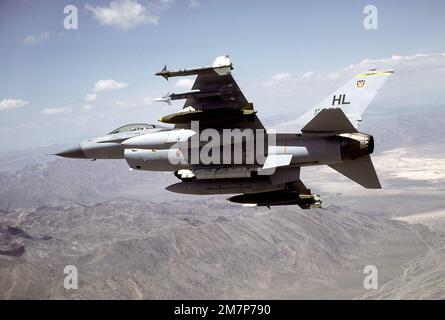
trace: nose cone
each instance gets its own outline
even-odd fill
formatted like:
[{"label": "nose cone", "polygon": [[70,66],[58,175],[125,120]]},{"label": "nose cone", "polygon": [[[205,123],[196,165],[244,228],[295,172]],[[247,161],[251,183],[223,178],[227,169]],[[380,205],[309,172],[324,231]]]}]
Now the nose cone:
[{"label": "nose cone", "polygon": [[86,158],[85,154],[84,154],[82,149],[80,145],[78,145],[64,150],[55,154],[58,156],[70,158]]}]

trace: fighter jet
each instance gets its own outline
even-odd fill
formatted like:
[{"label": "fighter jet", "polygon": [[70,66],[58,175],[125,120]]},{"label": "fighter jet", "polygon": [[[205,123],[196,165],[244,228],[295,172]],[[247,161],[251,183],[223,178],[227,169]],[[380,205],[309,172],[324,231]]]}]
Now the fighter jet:
[{"label": "fighter jet", "polygon": [[[186,99],[182,110],[159,118],[160,122],[169,124],[173,127],[141,123],[125,125],[102,137],[87,140],[76,146],[57,153],[61,157],[92,159],[125,159],[131,169],[151,171],[171,171],[181,181],[165,188],[172,192],[201,195],[207,194],[230,194],[229,201],[247,206],[297,205],[304,209],[320,208],[322,202],[319,196],[312,193],[299,178],[302,167],[326,165],[366,188],[377,189],[381,187],[370,156],[374,149],[374,138],[370,135],[357,130],[363,113],[388,78],[394,70],[370,70],[360,73],[298,118],[266,130],[257,116],[253,104],[248,101],[232,76],[233,66],[228,56],[217,57],[212,66],[172,71],[165,66],[157,75],[167,79],[180,76],[197,76],[190,91],[179,93],[170,93],[156,100],[170,104],[172,100]],[[232,135],[227,139],[228,132]]]}]

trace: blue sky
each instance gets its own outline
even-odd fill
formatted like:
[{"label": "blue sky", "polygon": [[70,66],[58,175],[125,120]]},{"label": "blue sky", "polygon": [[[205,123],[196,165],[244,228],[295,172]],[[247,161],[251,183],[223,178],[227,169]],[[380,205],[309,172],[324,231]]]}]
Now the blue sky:
[{"label": "blue sky", "polygon": [[[122,124],[133,121],[154,122],[159,116],[176,111],[180,105],[169,106],[151,103],[151,100],[167,92],[184,90],[175,78],[167,82],[152,75],[166,64],[172,68],[179,68],[209,65],[217,55],[230,54],[235,67],[234,76],[248,97],[265,116],[272,116],[274,112],[299,114],[315,99],[321,98],[349,75],[345,68],[351,65],[358,67],[399,65],[405,71],[386,98],[399,106],[404,104],[403,93],[397,91],[399,87],[416,86],[418,78],[408,79],[415,72],[426,72],[424,66],[428,66],[428,85],[424,84],[424,90],[416,91],[418,102],[425,101],[424,95],[433,96],[428,103],[438,103],[444,101],[438,84],[442,80],[445,57],[440,54],[445,52],[445,1],[292,1],[128,0],[85,1],[1,0],[0,5],[0,146],[4,151],[63,142],[105,133]],[[378,30],[363,29],[363,8],[370,3],[378,8]],[[71,3],[78,8],[78,30],[65,30],[63,8]],[[299,80],[305,74],[312,77],[309,93]],[[113,4],[118,7],[124,3],[131,12],[113,12]],[[105,89],[93,89],[99,80],[114,80],[103,84]],[[10,136],[19,136],[18,143],[12,144]],[[95,95],[95,100],[85,101],[87,94]],[[405,97],[407,102],[414,99]]]}]

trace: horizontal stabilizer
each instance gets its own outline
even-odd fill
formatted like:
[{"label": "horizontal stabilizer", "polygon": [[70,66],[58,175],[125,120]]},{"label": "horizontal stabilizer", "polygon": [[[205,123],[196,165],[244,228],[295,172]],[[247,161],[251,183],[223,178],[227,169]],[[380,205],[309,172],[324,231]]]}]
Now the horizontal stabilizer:
[{"label": "horizontal stabilizer", "polygon": [[333,169],[366,188],[371,189],[381,189],[381,185],[380,183],[369,155],[357,159],[337,164],[328,165]]},{"label": "horizontal stabilizer", "polygon": [[340,108],[331,108],[327,109],[323,109],[308,123],[300,130],[304,133],[344,133],[357,132],[357,131]]}]

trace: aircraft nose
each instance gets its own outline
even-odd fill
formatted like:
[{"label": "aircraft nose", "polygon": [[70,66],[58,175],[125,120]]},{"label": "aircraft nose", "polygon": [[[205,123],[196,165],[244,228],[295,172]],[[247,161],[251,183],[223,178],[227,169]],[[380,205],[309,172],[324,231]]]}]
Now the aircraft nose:
[{"label": "aircraft nose", "polygon": [[61,152],[56,153],[57,156],[72,158],[86,158],[85,154],[84,154],[82,149],[80,145],[79,145],[72,147],[61,151]]}]

